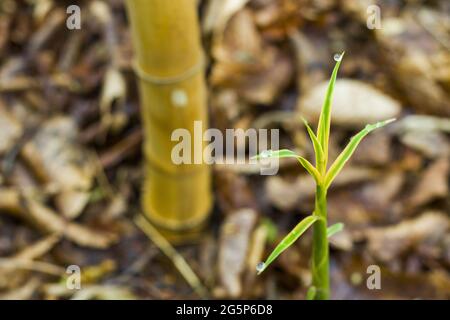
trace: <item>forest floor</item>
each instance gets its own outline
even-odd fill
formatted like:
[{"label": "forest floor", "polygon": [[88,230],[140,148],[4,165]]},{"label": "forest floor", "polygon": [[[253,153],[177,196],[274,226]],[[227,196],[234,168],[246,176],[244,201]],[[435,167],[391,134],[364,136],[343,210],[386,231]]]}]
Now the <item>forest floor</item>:
[{"label": "forest floor", "polygon": [[[0,10],[0,299],[130,299],[231,298],[304,299],[311,277],[309,266],[311,236],[309,232],[259,277],[255,268],[293,226],[313,209],[314,183],[296,163],[282,161],[279,175],[264,177],[248,166],[214,166],[214,211],[207,227],[194,243],[170,247],[153,232],[144,234],[133,220],[140,212],[140,188],[144,176],[139,101],[132,61],[133,52],[124,4],[121,0],[102,1],[2,0]],[[352,135],[368,123],[397,116],[397,123],[366,138],[329,193],[329,222],[343,222],[346,228],[331,239],[332,296],[336,299],[450,299],[450,139],[450,9],[447,1],[378,1],[382,17],[380,29],[367,28],[367,5],[362,1],[257,0],[199,1],[202,36],[208,63],[207,73],[211,126],[217,128],[281,128],[280,148],[289,148],[310,159],[314,155],[299,115],[315,124],[320,111],[324,88],[334,64],[333,54],[346,50],[335,91],[330,157],[334,158]],[[81,5],[82,30],[66,29],[67,5]],[[65,285],[70,276],[66,267],[75,265],[82,269],[82,290],[72,290]],[[374,264],[381,269],[381,290],[371,290],[365,285]],[[182,267],[174,267],[174,254],[188,263]]]}]

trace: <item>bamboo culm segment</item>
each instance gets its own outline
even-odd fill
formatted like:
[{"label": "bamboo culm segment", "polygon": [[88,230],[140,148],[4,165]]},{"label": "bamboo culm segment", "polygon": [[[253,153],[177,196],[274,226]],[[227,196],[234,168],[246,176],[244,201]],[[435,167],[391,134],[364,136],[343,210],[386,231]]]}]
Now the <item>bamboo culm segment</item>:
[{"label": "bamboo culm segment", "polygon": [[[198,22],[196,2],[189,0],[126,0],[136,58],[134,65],[138,76],[141,102],[141,111],[144,130],[145,178],[142,195],[143,209],[149,220],[159,227],[171,230],[184,230],[194,228],[206,220],[212,203],[210,184],[211,177],[210,168],[205,164],[184,164],[178,165],[173,162],[171,156],[173,147],[179,142],[170,140],[174,130],[182,128],[187,129],[193,137],[194,121],[201,121],[205,130],[208,126],[207,104],[202,52]],[[191,154],[199,151],[192,147]]]}]

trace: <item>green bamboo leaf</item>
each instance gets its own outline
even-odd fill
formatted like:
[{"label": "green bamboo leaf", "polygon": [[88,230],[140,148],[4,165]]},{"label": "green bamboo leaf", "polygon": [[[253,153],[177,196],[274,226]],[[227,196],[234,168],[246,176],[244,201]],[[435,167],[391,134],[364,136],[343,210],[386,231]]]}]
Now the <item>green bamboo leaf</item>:
[{"label": "green bamboo leaf", "polygon": [[328,155],[329,135],[330,131],[331,113],[331,106],[334,88],[337,76],[338,71],[343,57],[346,52],[342,52],[333,70],[329,83],[327,90],[326,96],[323,104],[320,116],[317,131],[317,137],[323,149],[324,156],[325,160],[325,166],[327,161]]},{"label": "green bamboo leaf", "polygon": [[319,172],[323,172],[320,170],[325,168],[323,168],[324,162],[324,158],[323,149],[318,139],[311,128],[306,120],[307,119],[302,118],[304,124],[307,129],[308,133],[313,144],[316,160],[316,167],[318,168]]},{"label": "green bamboo leaf", "polygon": [[368,125],[361,131],[352,138],[349,143],[337,158],[332,165],[326,174],[324,184],[326,190],[329,187],[334,179],[341,170],[345,164],[350,158],[356,149],[356,148],[363,138],[372,131],[378,128],[380,128],[396,120],[394,119],[390,119],[388,120],[382,121],[375,124]]},{"label": "green bamboo leaf", "polygon": [[288,149],[282,149],[280,150],[265,150],[263,151],[259,154],[252,157],[251,159],[257,159],[255,160],[274,158],[283,158],[294,157],[298,157],[298,155],[292,151]]},{"label": "green bamboo leaf", "polygon": [[321,181],[321,176],[319,172],[309,161],[302,157],[298,156],[297,155],[297,159],[300,163],[315,180],[317,184],[318,183]]},{"label": "green bamboo leaf", "polygon": [[343,230],[344,228],[344,224],[342,223],[336,223],[327,228],[327,238],[329,238],[335,234]]},{"label": "green bamboo leaf", "polygon": [[296,158],[300,163],[314,179],[318,182],[320,181],[320,173],[308,160],[303,157],[296,154],[292,151],[287,149],[283,149],[275,151],[271,150],[266,150],[255,156],[250,159],[261,160],[259,159],[282,158]]},{"label": "green bamboo leaf", "polygon": [[316,296],[317,290],[315,286],[311,286],[308,290],[306,295],[306,299],[309,300],[314,300],[315,296]]},{"label": "green bamboo leaf", "polygon": [[304,219],[294,227],[291,231],[277,246],[272,252],[269,256],[265,262],[258,264],[257,268],[258,274],[262,273],[280,254],[294,243],[313,223],[320,218],[317,216],[311,215]]}]

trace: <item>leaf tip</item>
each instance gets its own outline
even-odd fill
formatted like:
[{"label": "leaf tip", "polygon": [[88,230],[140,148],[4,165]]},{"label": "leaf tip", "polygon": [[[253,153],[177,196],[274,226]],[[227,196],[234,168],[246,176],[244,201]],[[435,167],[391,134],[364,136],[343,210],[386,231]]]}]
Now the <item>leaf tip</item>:
[{"label": "leaf tip", "polygon": [[398,119],[394,118],[392,118],[385,121],[385,123],[386,125],[390,123],[394,122]]},{"label": "leaf tip", "polygon": [[254,156],[250,157],[250,160],[255,160],[271,158],[273,155],[274,157],[274,151],[270,150],[265,150],[260,153]]},{"label": "leaf tip", "polygon": [[337,53],[334,55],[334,59],[337,63],[338,65],[341,62],[345,53],[345,51],[341,52],[343,53]]},{"label": "leaf tip", "polygon": [[308,125],[308,121],[304,118],[306,117],[301,116],[300,118],[305,125],[305,126]]},{"label": "leaf tip", "polygon": [[259,262],[256,267],[257,273],[257,275],[260,275],[266,268],[266,263],[264,262]]}]

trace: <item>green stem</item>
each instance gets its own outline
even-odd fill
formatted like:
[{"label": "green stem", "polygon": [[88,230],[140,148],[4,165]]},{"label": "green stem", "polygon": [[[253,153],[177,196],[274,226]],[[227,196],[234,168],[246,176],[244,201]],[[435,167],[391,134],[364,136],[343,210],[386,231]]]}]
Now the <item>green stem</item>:
[{"label": "green stem", "polygon": [[320,300],[328,299],[330,294],[329,281],[329,250],[327,234],[327,214],[326,189],[319,184],[316,189],[315,208],[315,214],[321,218],[313,225],[313,244],[312,263],[313,285],[317,291],[315,299]]}]

